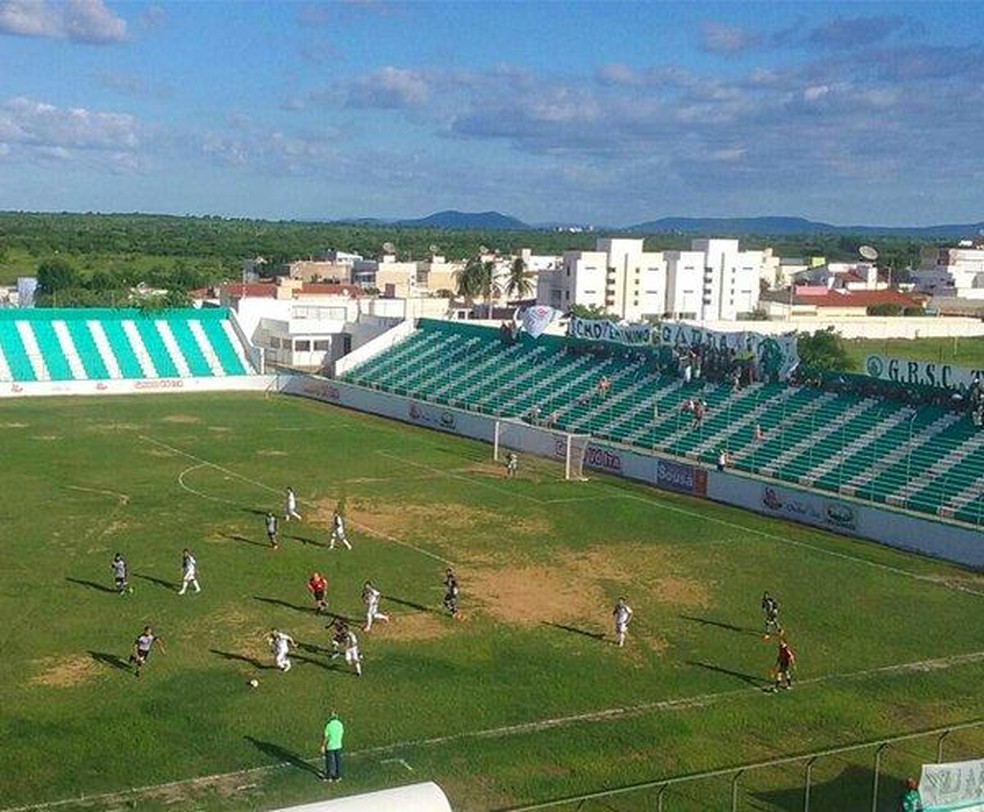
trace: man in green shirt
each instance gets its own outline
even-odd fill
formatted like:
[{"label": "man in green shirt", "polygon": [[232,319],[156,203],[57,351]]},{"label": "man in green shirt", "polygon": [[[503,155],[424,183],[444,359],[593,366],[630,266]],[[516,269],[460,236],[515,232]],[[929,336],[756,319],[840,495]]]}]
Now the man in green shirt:
[{"label": "man in green shirt", "polygon": [[908,778],[905,783],[905,789],[900,799],[900,812],[919,812],[923,809],[918,789],[918,785],[914,778]]},{"label": "man in green shirt", "polygon": [[325,768],[323,779],[328,782],[336,782],[341,780],[341,761],[344,726],[333,709],[325,726],[321,750],[324,755]]}]

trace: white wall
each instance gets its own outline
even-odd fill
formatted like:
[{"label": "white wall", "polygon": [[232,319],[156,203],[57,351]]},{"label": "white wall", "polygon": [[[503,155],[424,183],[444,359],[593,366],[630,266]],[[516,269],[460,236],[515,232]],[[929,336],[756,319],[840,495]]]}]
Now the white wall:
[{"label": "white wall", "polygon": [[18,382],[0,384],[0,398],[29,397],[41,397],[57,395],[78,396],[161,393],[175,393],[217,391],[262,391],[271,387],[278,380],[276,375],[250,375],[246,376],[229,376],[206,378],[176,378],[70,381]]},{"label": "white wall", "polygon": [[424,782],[402,787],[355,795],[276,810],[274,812],[452,812],[452,808],[444,792],[435,782]]}]

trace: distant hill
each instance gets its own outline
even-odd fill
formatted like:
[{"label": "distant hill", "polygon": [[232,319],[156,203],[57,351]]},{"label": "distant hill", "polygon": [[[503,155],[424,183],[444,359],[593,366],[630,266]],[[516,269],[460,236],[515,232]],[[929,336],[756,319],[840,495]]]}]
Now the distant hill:
[{"label": "distant hill", "polygon": [[[765,236],[843,235],[856,236],[910,236],[915,238],[947,240],[973,239],[984,233],[984,222],[964,224],[944,224],[929,226],[900,226],[838,225],[796,217],[765,216],[742,218],[713,218],[667,217],[624,227],[577,227],[573,230],[586,230],[600,233],[665,234],[689,234],[705,236],[739,237],[748,235]],[[416,219],[349,218],[333,222],[356,225],[489,231],[496,230],[528,231],[535,230],[571,230],[570,224],[554,223],[527,224],[516,218],[494,211],[476,213],[447,210]]]},{"label": "distant hill", "polygon": [[529,230],[530,226],[515,218],[493,211],[477,213],[464,212],[453,210],[445,210],[422,218],[398,220],[392,224],[403,227],[438,228],[472,230]]},{"label": "distant hill", "polygon": [[683,233],[690,234],[738,236],[753,234],[766,236],[826,234],[843,235],[866,235],[907,236],[944,239],[975,238],[984,228],[984,223],[902,227],[850,225],[841,226],[794,217],[710,218],[694,218],[668,217],[627,227],[626,231],[633,233]]}]

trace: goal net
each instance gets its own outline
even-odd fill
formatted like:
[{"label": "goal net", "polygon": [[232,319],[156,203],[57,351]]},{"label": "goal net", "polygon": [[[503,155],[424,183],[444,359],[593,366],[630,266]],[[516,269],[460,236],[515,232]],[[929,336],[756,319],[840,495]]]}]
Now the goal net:
[{"label": "goal net", "polygon": [[510,452],[519,452],[552,459],[564,463],[564,479],[573,480],[584,479],[583,472],[585,458],[592,435],[571,433],[534,426],[515,420],[497,420],[494,425],[493,446],[493,457],[496,462],[504,464]]}]

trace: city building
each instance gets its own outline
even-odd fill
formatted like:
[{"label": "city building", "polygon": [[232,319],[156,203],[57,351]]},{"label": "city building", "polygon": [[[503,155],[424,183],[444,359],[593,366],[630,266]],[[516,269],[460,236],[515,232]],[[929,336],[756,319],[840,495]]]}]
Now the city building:
[{"label": "city building", "polygon": [[984,300],[984,245],[975,246],[971,241],[964,241],[957,247],[929,247],[922,250],[920,260],[920,267],[912,274],[918,291],[937,297],[949,297],[968,300]]},{"label": "city building", "polygon": [[642,239],[601,238],[597,240],[595,251],[571,251],[565,253],[560,267],[540,272],[537,293],[538,303],[565,310],[574,304],[597,307],[620,319],[636,321],[667,316],[703,320],[735,320],[739,315],[753,312],[757,308],[763,266],[776,266],[770,251],[741,251],[737,239],[693,239],[690,251],[644,252]]}]

